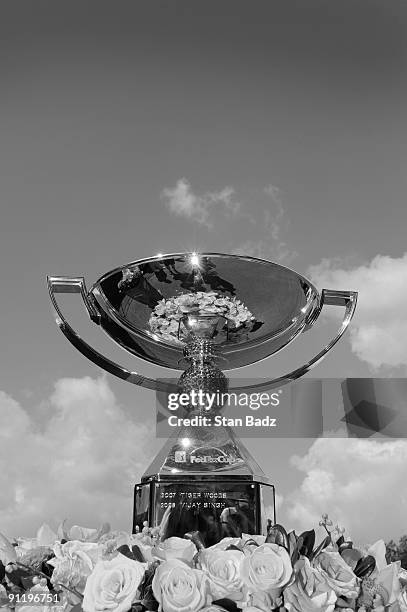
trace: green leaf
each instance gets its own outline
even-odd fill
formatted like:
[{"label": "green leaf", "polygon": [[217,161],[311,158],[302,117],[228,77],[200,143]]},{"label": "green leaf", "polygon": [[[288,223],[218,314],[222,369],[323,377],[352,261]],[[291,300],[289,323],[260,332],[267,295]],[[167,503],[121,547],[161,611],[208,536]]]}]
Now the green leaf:
[{"label": "green leaf", "polygon": [[213,604],[218,606],[222,608],[228,612],[238,612],[242,609],[238,607],[235,601],[226,598],[224,599],[220,599],[212,602]]},{"label": "green leaf", "polygon": [[32,576],[32,572],[22,568],[16,568],[16,569],[9,573],[7,573],[7,576],[8,580],[18,587],[22,588],[26,588],[23,585],[22,578],[27,579],[28,579]]},{"label": "green leaf", "polygon": [[291,555],[291,561],[293,568],[295,564],[299,559],[300,555],[300,550],[302,549],[304,540],[302,535],[300,535],[297,539],[296,545]]},{"label": "green leaf", "polygon": [[289,540],[288,535],[284,527],[280,524],[276,524],[269,529],[266,539],[266,543],[274,543],[283,547],[288,551],[289,549]]},{"label": "green leaf", "polygon": [[376,562],[373,556],[369,555],[359,560],[354,570],[353,570],[355,574],[358,578],[362,578],[367,577],[372,573],[376,566]]},{"label": "green leaf", "polygon": [[140,599],[146,606],[148,610],[158,610],[158,603],[155,598],[153,593],[152,586],[152,581],[156,570],[159,564],[158,560],[152,564],[150,564],[145,572],[142,580],[139,586]]},{"label": "green leaf", "polygon": [[28,589],[32,588],[33,584],[32,580],[34,576],[29,576],[31,577],[21,577],[21,582],[25,590],[30,590]]},{"label": "green leaf", "polygon": [[314,529],[309,531],[306,531],[302,533],[299,539],[301,539],[301,546],[299,549],[299,554],[305,556],[309,558],[311,556],[312,552],[315,542],[315,533]]},{"label": "green leaf", "polygon": [[292,555],[296,547],[298,538],[294,530],[293,530],[288,533],[289,552],[291,556]]},{"label": "green leaf", "polygon": [[159,603],[158,602],[155,598],[152,591],[151,587],[146,594],[146,598],[145,596],[142,600],[142,604],[146,607],[144,608],[149,611],[157,611],[159,607]]},{"label": "green leaf", "polygon": [[195,531],[191,532],[188,532],[183,535],[184,539],[188,539],[194,543],[198,551],[205,549],[205,546],[199,531]]},{"label": "green leaf", "polygon": [[320,552],[322,552],[325,548],[331,544],[331,539],[330,535],[327,535],[324,539],[319,545],[313,552],[310,558],[310,560],[316,558]]},{"label": "green leaf", "polygon": [[134,559],[145,564],[146,560],[142,552],[138,546],[137,545],[133,545],[131,549]]},{"label": "green leaf", "polygon": [[132,560],[137,560],[133,552],[127,544],[125,544],[117,548],[117,551],[124,555]]}]

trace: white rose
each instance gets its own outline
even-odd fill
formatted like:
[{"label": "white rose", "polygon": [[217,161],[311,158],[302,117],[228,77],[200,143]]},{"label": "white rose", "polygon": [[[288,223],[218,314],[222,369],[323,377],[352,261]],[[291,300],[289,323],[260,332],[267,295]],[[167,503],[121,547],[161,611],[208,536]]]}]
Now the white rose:
[{"label": "white rose", "polygon": [[402,591],[400,593],[398,597],[398,601],[401,611],[402,612],[407,612],[407,587],[404,587]]},{"label": "white rose", "polygon": [[69,587],[72,587],[82,593],[84,589],[87,578],[91,573],[96,564],[98,556],[98,544],[94,543],[88,543],[77,541],[69,541],[63,544],[56,542],[53,548],[55,556],[46,563],[54,567],[51,579],[52,584],[61,583]]},{"label": "white rose", "polygon": [[198,612],[202,608],[209,603],[208,599],[208,580],[204,573],[200,570],[193,570],[181,560],[173,559],[165,562],[158,566],[153,578],[152,585],[153,592],[155,597],[159,603],[159,610],[163,612]]},{"label": "white rose", "polygon": [[351,569],[338,552],[331,552],[323,551],[313,560],[313,565],[320,573],[325,580],[328,586],[333,589],[338,596],[344,596],[348,598],[355,598],[359,593],[359,588],[358,579]]},{"label": "white rose", "polygon": [[285,548],[273,543],[265,543],[254,550],[250,556],[245,556],[242,562],[242,576],[244,581],[248,587],[250,592],[264,591],[269,592],[280,589],[288,583],[291,577],[293,571],[289,555]]},{"label": "white rose", "polygon": [[131,605],[137,597],[138,588],[145,572],[146,564],[135,561],[119,553],[117,556],[110,560],[106,560],[98,561],[93,571],[87,580],[84,592],[84,597],[82,605],[84,612],[104,612],[102,611],[126,612],[130,609]]},{"label": "white rose", "polygon": [[386,606],[390,606],[399,598],[401,583],[399,577],[400,576],[401,562],[397,561],[389,564],[383,569],[377,573],[374,579],[377,585],[382,586],[387,594],[386,601]]},{"label": "white rose", "polygon": [[190,540],[177,537],[170,537],[156,545],[151,551],[153,558],[159,559],[165,561],[172,559],[179,559],[192,566],[192,561],[197,551],[195,544]]},{"label": "white rose", "polygon": [[327,584],[325,580],[320,573],[311,566],[307,558],[302,558],[296,565],[296,574],[294,582],[284,589],[284,605],[289,612],[313,612],[317,611],[324,612],[334,612],[337,597],[334,591]]},{"label": "white rose", "polygon": [[243,552],[236,550],[220,550],[208,549],[202,551],[199,556],[199,562],[201,567],[209,577],[210,581],[210,591],[214,600],[229,597],[234,593],[238,595],[243,589],[243,583],[240,570],[242,561],[244,558]]}]

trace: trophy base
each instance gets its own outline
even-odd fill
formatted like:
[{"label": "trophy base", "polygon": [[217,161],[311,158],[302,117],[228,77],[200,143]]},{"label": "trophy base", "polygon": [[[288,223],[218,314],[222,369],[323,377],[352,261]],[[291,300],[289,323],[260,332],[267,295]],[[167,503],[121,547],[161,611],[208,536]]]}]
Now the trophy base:
[{"label": "trophy base", "polygon": [[187,533],[195,532],[206,548],[226,537],[239,537],[243,534],[266,534],[268,521],[275,523],[275,491],[264,473],[244,445],[229,427],[200,427],[182,426],[166,443],[147,469],[139,483],[135,485],[134,496],[133,532],[142,531],[144,521],[151,527],[162,526],[162,538],[183,537]]},{"label": "trophy base", "polygon": [[160,479],[156,477],[144,478],[143,482],[135,485],[134,498],[133,533],[142,530],[145,520],[150,527],[158,527],[162,522],[165,514],[165,525],[163,525],[163,539],[175,536],[182,537],[187,533],[195,532],[205,547],[212,546],[225,537],[239,537],[243,534],[266,534],[269,522],[275,524],[275,495],[274,486],[264,482],[257,481],[248,476],[218,475],[201,474],[197,476],[170,476]]}]

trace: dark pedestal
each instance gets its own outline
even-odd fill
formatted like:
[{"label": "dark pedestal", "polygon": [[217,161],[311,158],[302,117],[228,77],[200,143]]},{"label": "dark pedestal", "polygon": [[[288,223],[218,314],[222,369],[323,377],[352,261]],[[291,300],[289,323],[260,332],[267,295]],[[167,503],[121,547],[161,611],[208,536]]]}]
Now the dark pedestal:
[{"label": "dark pedestal", "polygon": [[158,481],[154,479],[149,479],[135,486],[134,495],[134,510],[133,533],[137,526],[141,531],[144,520],[152,527],[159,525],[167,509],[170,508],[170,514],[165,531],[165,537],[177,536],[182,537],[189,532],[199,532],[200,538],[206,546],[211,546],[225,537],[240,537],[243,533],[252,534],[266,533],[268,519],[275,523],[275,506],[274,487],[266,483],[254,481],[247,477],[219,476],[215,478],[194,478],[181,476]]}]

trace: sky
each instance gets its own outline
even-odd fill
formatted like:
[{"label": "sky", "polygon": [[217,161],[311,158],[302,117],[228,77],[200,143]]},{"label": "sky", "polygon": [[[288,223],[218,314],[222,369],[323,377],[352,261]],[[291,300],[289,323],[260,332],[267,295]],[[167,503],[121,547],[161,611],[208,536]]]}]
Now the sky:
[{"label": "sky", "polygon": [[[242,253],[262,257],[290,267],[312,279],[318,288],[359,290],[359,305],[350,332],[312,375],[323,377],[406,377],[407,289],[406,207],[407,7],[404,1],[344,0],[335,3],[322,0],[227,0],[119,1],[3,0],[0,23],[0,277],[1,281],[0,354],[0,531],[12,536],[33,534],[44,520],[54,527],[62,520],[94,527],[108,519],[116,528],[131,529],[132,488],[163,442],[154,438],[154,394],[105,375],[68,345],[53,320],[46,287],[46,275],[84,276],[89,287],[106,271],[139,258],[180,251]],[[275,485],[278,495],[278,520],[298,530],[315,525],[326,510],[360,542],[379,538],[397,538],[406,532],[407,489],[404,474],[406,440],[337,440],[246,440],[246,444]],[[328,309],[316,326],[277,357],[232,374],[236,377],[274,377],[305,362],[328,341],[338,324],[336,309]],[[108,356],[151,377],[166,374],[121,352],[87,320],[75,295],[65,305],[77,330]],[[354,509],[373,508],[368,518]],[[397,492],[399,505],[389,503]]]}]

